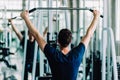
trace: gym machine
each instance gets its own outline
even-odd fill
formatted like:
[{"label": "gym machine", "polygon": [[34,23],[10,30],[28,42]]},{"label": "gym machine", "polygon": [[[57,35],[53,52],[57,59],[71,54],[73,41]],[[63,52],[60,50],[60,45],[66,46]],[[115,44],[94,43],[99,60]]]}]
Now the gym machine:
[{"label": "gym machine", "polygon": [[[6,58],[10,55],[14,55],[14,53],[11,53],[9,48],[5,47],[3,47],[5,43],[6,42],[0,41],[0,62],[4,62],[9,69],[17,70],[15,69],[17,69],[16,65],[11,65],[7,59]],[[12,74],[13,77],[9,76],[10,77],[6,77],[6,72],[3,72],[3,79],[5,80],[10,79],[14,79],[12,78],[16,79],[15,78]]]},{"label": "gym machine", "polygon": [[1,41],[0,42],[0,56],[3,56],[0,58],[0,62],[4,62],[7,66],[8,68],[12,68],[16,70],[16,65],[10,65],[9,63],[5,58],[10,55],[14,55],[14,53],[11,53],[9,49],[10,48],[4,47],[2,47],[5,43]]}]

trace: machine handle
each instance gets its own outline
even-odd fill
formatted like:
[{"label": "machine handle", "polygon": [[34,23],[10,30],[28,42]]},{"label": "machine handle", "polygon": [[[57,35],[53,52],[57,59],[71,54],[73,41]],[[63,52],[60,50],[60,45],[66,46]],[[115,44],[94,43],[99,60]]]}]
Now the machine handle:
[{"label": "machine handle", "polygon": [[31,13],[35,11],[36,10],[38,9],[36,8],[34,8],[30,10],[29,9],[29,13]]},{"label": "machine handle", "polygon": [[[92,8],[91,10],[90,8],[89,11],[93,12]],[[103,15],[100,15],[101,18],[103,18]]]}]

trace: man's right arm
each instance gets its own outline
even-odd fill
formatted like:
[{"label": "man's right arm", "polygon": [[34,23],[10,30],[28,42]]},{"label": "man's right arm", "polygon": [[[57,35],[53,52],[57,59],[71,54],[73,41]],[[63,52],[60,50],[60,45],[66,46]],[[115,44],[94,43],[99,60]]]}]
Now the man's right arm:
[{"label": "man's right arm", "polygon": [[21,15],[21,16],[24,20],[29,30],[35,38],[38,44],[42,51],[44,51],[44,48],[47,43],[46,42],[42,36],[39,32],[35,27],[31,21],[30,22],[29,16],[29,12],[26,10],[22,12]]},{"label": "man's right arm", "polygon": [[96,28],[100,15],[99,11],[95,10],[93,12],[94,17],[88,29],[87,28],[87,32],[85,36],[83,37],[81,41],[85,46],[87,48],[88,45],[92,36],[93,36],[94,32],[96,29]]}]

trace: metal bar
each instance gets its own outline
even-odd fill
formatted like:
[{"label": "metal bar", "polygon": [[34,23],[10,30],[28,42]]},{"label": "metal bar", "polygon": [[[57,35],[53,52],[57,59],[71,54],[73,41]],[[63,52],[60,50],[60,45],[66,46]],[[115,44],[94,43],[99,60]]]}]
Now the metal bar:
[{"label": "metal bar", "polygon": [[[52,30],[53,32],[52,25],[52,21],[53,15],[52,11],[51,11],[48,9],[46,7],[46,10],[48,10],[48,32],[50,32],[51,33],[49,37],[50,40],[52,40]],[[48,0],[48,7],[52,9],[54,8],[50,7],[52,6],[52,0]],[[38,8],[36,9],[40,9],[42,8]],[[54,10],[55,10],[56,9],[54,9]]]},{"label": "metal bar", "polygon": [[[34,49],[34,53],[32,54],[34,54],[33,58],[32,71],[32,80],[36,79],[35,78],[36,66],[37,54],[37,48],[38,50],[37,45],[38,47],[36,40],[35,42]],[[35,17],[33,21],[33,23],[37,29],[37,24],[36,24],[38,20],[37,19],[37,13],[36,12],[33,14]],[[35,10],[33,9],[32,9],[28,12],[33,12]],[[35,4],[34,5],[35,7]]]},{"label": "metal bar", "polygon": [[109,28],[109,31],[111,43],[112,55],[113,67],[114,76],[114,80],[118,80],[118,76],[117,67],[116,55],[115,46],[115,42],[113,32],[111,28]]},{"label": "metal bar", "polygon": [[[50,11],[51,10],[88,10],[92,12],[93,12],[93,10],[89,8],[74,8],[62,7],[57,8],[51,7],[43,7],[45,8],[41,7],[37,7],[39,8],[34,8],[30,10],[28,8],[29,12],[30,13],[31,13],[35,11],[36,10],[48,10],[48,14]],[[16,19],[18,16],[17,17],[13,17],[12,19]],[[101,18],[103,18],[103,15],[100,15]]]},{"label": "metal bar", "polygon": [[[44,56],[45,55],[40,53],[42,53],[40,50],[38,54],[39,58],[38,56],[39,64],[39,76],[42,76],[41,72],[42,74],[43,72],[43,66],[42,63],[43,65],[43,60],[42,59]],[[38,26],[42,26],[43,20],[43,16],[42,18],[43,14],[41,10],[38,15]],[[44,0],[39,0],[39,2],[38,6],[41,7],[42,7],[42,1]],[[38,27],[39,33],[40,31],[40,27]]]},{"label": "metal bar", "polygon": [[[73,10],[70,10],[70,21],[71,31],[73,32],[74,31],[73,26]],[[69,0],[71,1],[69,2],[71,9],[73,6],[73,0]]]},{"label": "metal bar", "polygon": [[[7,12],[20,12],[24,10],[21,9],[8,9]],[[0,9],[0,11],[4,11],[4,9]]]},{"label": "metal bar", "polygon": [[[102,45],[101,49],[102,55],[102,72],[101,76],[102,78],[100,79],[105,80],[106,80],[106,47],[107,43],[106,45],[107,42],[105,38],[107,35],[107,33],[103,34],[104,32],[103,30],[102,33],[102,38],[103,36],[102,41]],[[104,7],[103,5],[103,12],[104,16],[103,23],[103,28],[107,27],[108,25],[108,19],[107,21],[108,13],[108,6],[107,8],[108,2],[108,0],[104,0],[103,3]],[[107,4],[106,4],[106,3],[107,3]]]},{"label": "metal bar", "polygon": [[[68,11],[66,10],[64,11],[65,17],[65,27],[68,28]],[[67,1],[66,0],[62,1],[65,3],[62,5],[66,6],[67,5]]]},{"label": "metal bar", "polygon": [[[80,26],[80,14],[79,16],[80,13],[78,9],[76,15],[78,16],[77,19],[77,23],[76,21],[77,27],[76,25],[77,29],[77,36],[75,37],[79,38],[77,40],[77,46],[79,44],[80,40],[80,28],[79,30]],[[81,7],[79,6],[80,4],[79,0],[77,0],[76,3],[77,4],[77,8]]]},{"label": "metal bar", "polygon": [[[7,28],[6,15],[7,11],[6,4],[5,4],[3,13],[4,15],[3,19],[3,23],[5,23],[5,27],[4,25],[5,29]],[[5,39],[5,43],[6,41],[5,46],[6,47],[8,47],[8,36],[7,38],[8,34],[8,31],[6,29],[4,32],[6,37],[4,37]]]},{"label": "metal bar", "polygon": [[[86,80],[86,52],[84,53],[83,62],[83,80]],[[83,18],[83,36],[85,33],[85,11],[83,11],[83,16],[82,14]],[[86,0],[83,0],[83,8],[85,6]]]},{"label": "metal bar", "polygon": [[[104,32],[106,31],[108,35],[107,36],[109,36],[109,38],[111,42],[110,42],[111,43],[110,46],[111,46],[111,49],[110,50],[112,51],[113,75],[114,76],[114,80],[118,80],[118,72],[117,71],[116,51],[115,51],[115,43],[114,42],[116,41],[114,40],[114,35],[113,35],[113,32],[112,29],[109,27],[108,28],[103,28],[103,30],[102,30],[102,38],[104,38],[104,36],[105,35]],[[103,43],[103,41],[102,41],[102,47],[101,50],[103,54],[103,56],[102,56],[103,58],[102,58],[102,74],[104,74],[104,75],[102,75],[102,80],[106,80],[106,66],[105,66],[106,65],[106,50],[107,50],[107,41],[106,41],[106,44],[105,43]],[[109,56],[108,58],[110,58]],[[103,39],[102,39],[103,40]],[[104,45],[103,45],[104,44]]]},{"label": "metal bar", "polygon": [[[32,80],[34,80],[36,76],[35,77],[36,71],[36,66],[37,60],[36,62],[37,58],[38,52],[37,54],[38,49],[38,45],[36,41],[35,41],[34,54],[33,62],[32,67],[33,65],[32,70]],[[37,23],[38,19],[38,17],[36,11],[35,13],[34,16],[35,14],[34,24],[39,31],[38,27],[38,23],[37,25],[38,21]]]},{"label": "metal bar", "polygon": [[[43,7],[45,8],[41,7],[37,7],[39,8],[33,8],[36,9],[43,10],[41,9],[48,10],[88,10],[92,12],[94,11],[92,9],[85,7],[87,8],[75,8],[63,7],[53,8],[55,7]],[[101,18],[103,18],[103,15],[100,15]]]},{"label": "metal bar", "polygon": [[[58,11],[56,10],[56,29],[57,33],[59,28],[58,27]],[[56,0],[56,9],[58,7],[58,0]]]},{"label": "metal bar", "polygon": [[[23,69],[22,76],[22,80],[24,80],[25,74],[26,61],[26,56],[27,52],[26,54],[27,50],[27,38],[28,30],[26,26],[25,28],[25,34],[24,47],[24,52],[23,65]],[[30,5],[30,0],[28,0],[28,9],[27,7],[28,11],[30,6],[29,3]],[[24,25],[25,25],[25,24],[24,23]]]},{"label": "metal bar", "polygon": [[111,50],[110,51],[111,46],[110,43],[111,45],[111,40],[109,39],[109,35],[107,33],[107,43],[108,41],[107,50],[107,55],[106,53],[107,59],[107,65],[106,69],[107,73],[108,77],[107,75],[107,80],[112,80],[111,74],[111,70],[110,69],[112,64],[111,63],[111,59],[110,61],[111,57],[111,54],[110,56]]},{"label": "metal bar", "polygon": [[[25,64],[26,60],[26,56],[27,46],[27,35],[28,33],[26,28],[25,31],[25,38],[24,42],[25,40],[24,45],[24,54],[23,63],[23,67],[22,76],[22,80],[24,80],[25,72],[25,68],[26,62]],[[25,23],[24,26],[26,26]]]},{"label": "metal bar", "polygon": [[[119,14],[118,10],[120,6],[119,3],[120,5],[120,0],[115,0],[115,13],[114,11],[115,17],[115,23],[116,29],[114,26],[115,30],[115,36],[116,34],[115,39],[116,42],[119,38],[120,40],[120,36],[116,36],[119,35],[120,35],[120,32],[118,34],[118,31],[120,31],[120,28],[119,25],[120,27],[120,21],[119,23],[120,18],[120,14]],[[117,50],[117,56],[119,56],[120,54],[120,47],[118,46],[116,52]],[[117,45],[119,44],[115,44]]]},{"label": "metal bar", "polygon": [[[90,10],[90,8],[74,8],[62,7],[56,7],[58,8],[54,7],[56,8],[52,7],[39,7],[35,9],[47,10],[49,9],[52,10]],[[11,11],[15,12],[14,11],[20,12],[24,10],[21,9],[17,10],[18,9],[9,9],[6,11],[13,12]],[[3,11],[5,9],[0,9],[1,10]]]},{"label": "metal bar", "polygon": [[90,10],[90,8],[73,8],[65,7],[61,7],[55,8],[57,7],[53,8],[55,7],[39,7],[35,9],[44,10]]},{"label": "metal bar", "polygon": [[[52,10],[90,10],[90,8],[74,8],[62,7],[56,7],[58,8],[50,7],[39,7],[34,9],[48,10],[48,9]],[[21,9],[17,10],[19,9],[9,9],[6,11],[11,12],[20,12],[24,10]],[[0,9],[2,11],[5,9]],[[64,9],[64,8],[65,8],[66,9]]]},{"label": "metal bar", "polygon": [[[53,18],[53,12],[49,10],[48,11],[48,32],[50,33],[49,38],[49,40],[52,40],[52,36],[53,28],[52,29],[53,25],[53,20],[52,22]],[[53,1],[54,0],[48,0],[48,7],[52,7]],[[47,72],[51,72],[48,65],[47,66]]]},{"label": "metal bar", "polygon": [[[101,47],[102,59],[102,80],[106,80],[106,52],[107,44],[107,40],[106,42],[107,38],[105,41],[105,37],[108,36],[105,34],[108,34],[104,32],[106,31],[102,30],[102,42]],[[103,43],[103,41],[104,41],[104,42]]]}]

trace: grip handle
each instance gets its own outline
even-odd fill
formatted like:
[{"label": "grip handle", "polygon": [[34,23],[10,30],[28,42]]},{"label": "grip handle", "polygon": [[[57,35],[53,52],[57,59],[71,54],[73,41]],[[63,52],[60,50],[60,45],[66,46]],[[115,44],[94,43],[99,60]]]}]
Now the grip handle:
[{"label": "grip handle", "polygon": [[18,17],[12,17],[14,18],[10,18],[12,19],[16,19]]},{"label": "grip handle", "polygon": [[36,8],[34,8],[30,10],[29,9],[29,13],[31,13],[35,11],[36,10],[38,9]]},{"label": "grip handle", "polygon": [[[92,8],[91,10],[90,8],[89,11],[93,12]],[[101,18],[103,18],[103,15],[100,15]]]},{"label": "grip handle", "polygon": [[[36,8],[32,8],[34,9],[29,10],[29,13],[31,13],[35,11],[36,10],[38,9]],[[12,19],[16,19],[18,17],[12,17],[14,18],[10,18]]]}]

